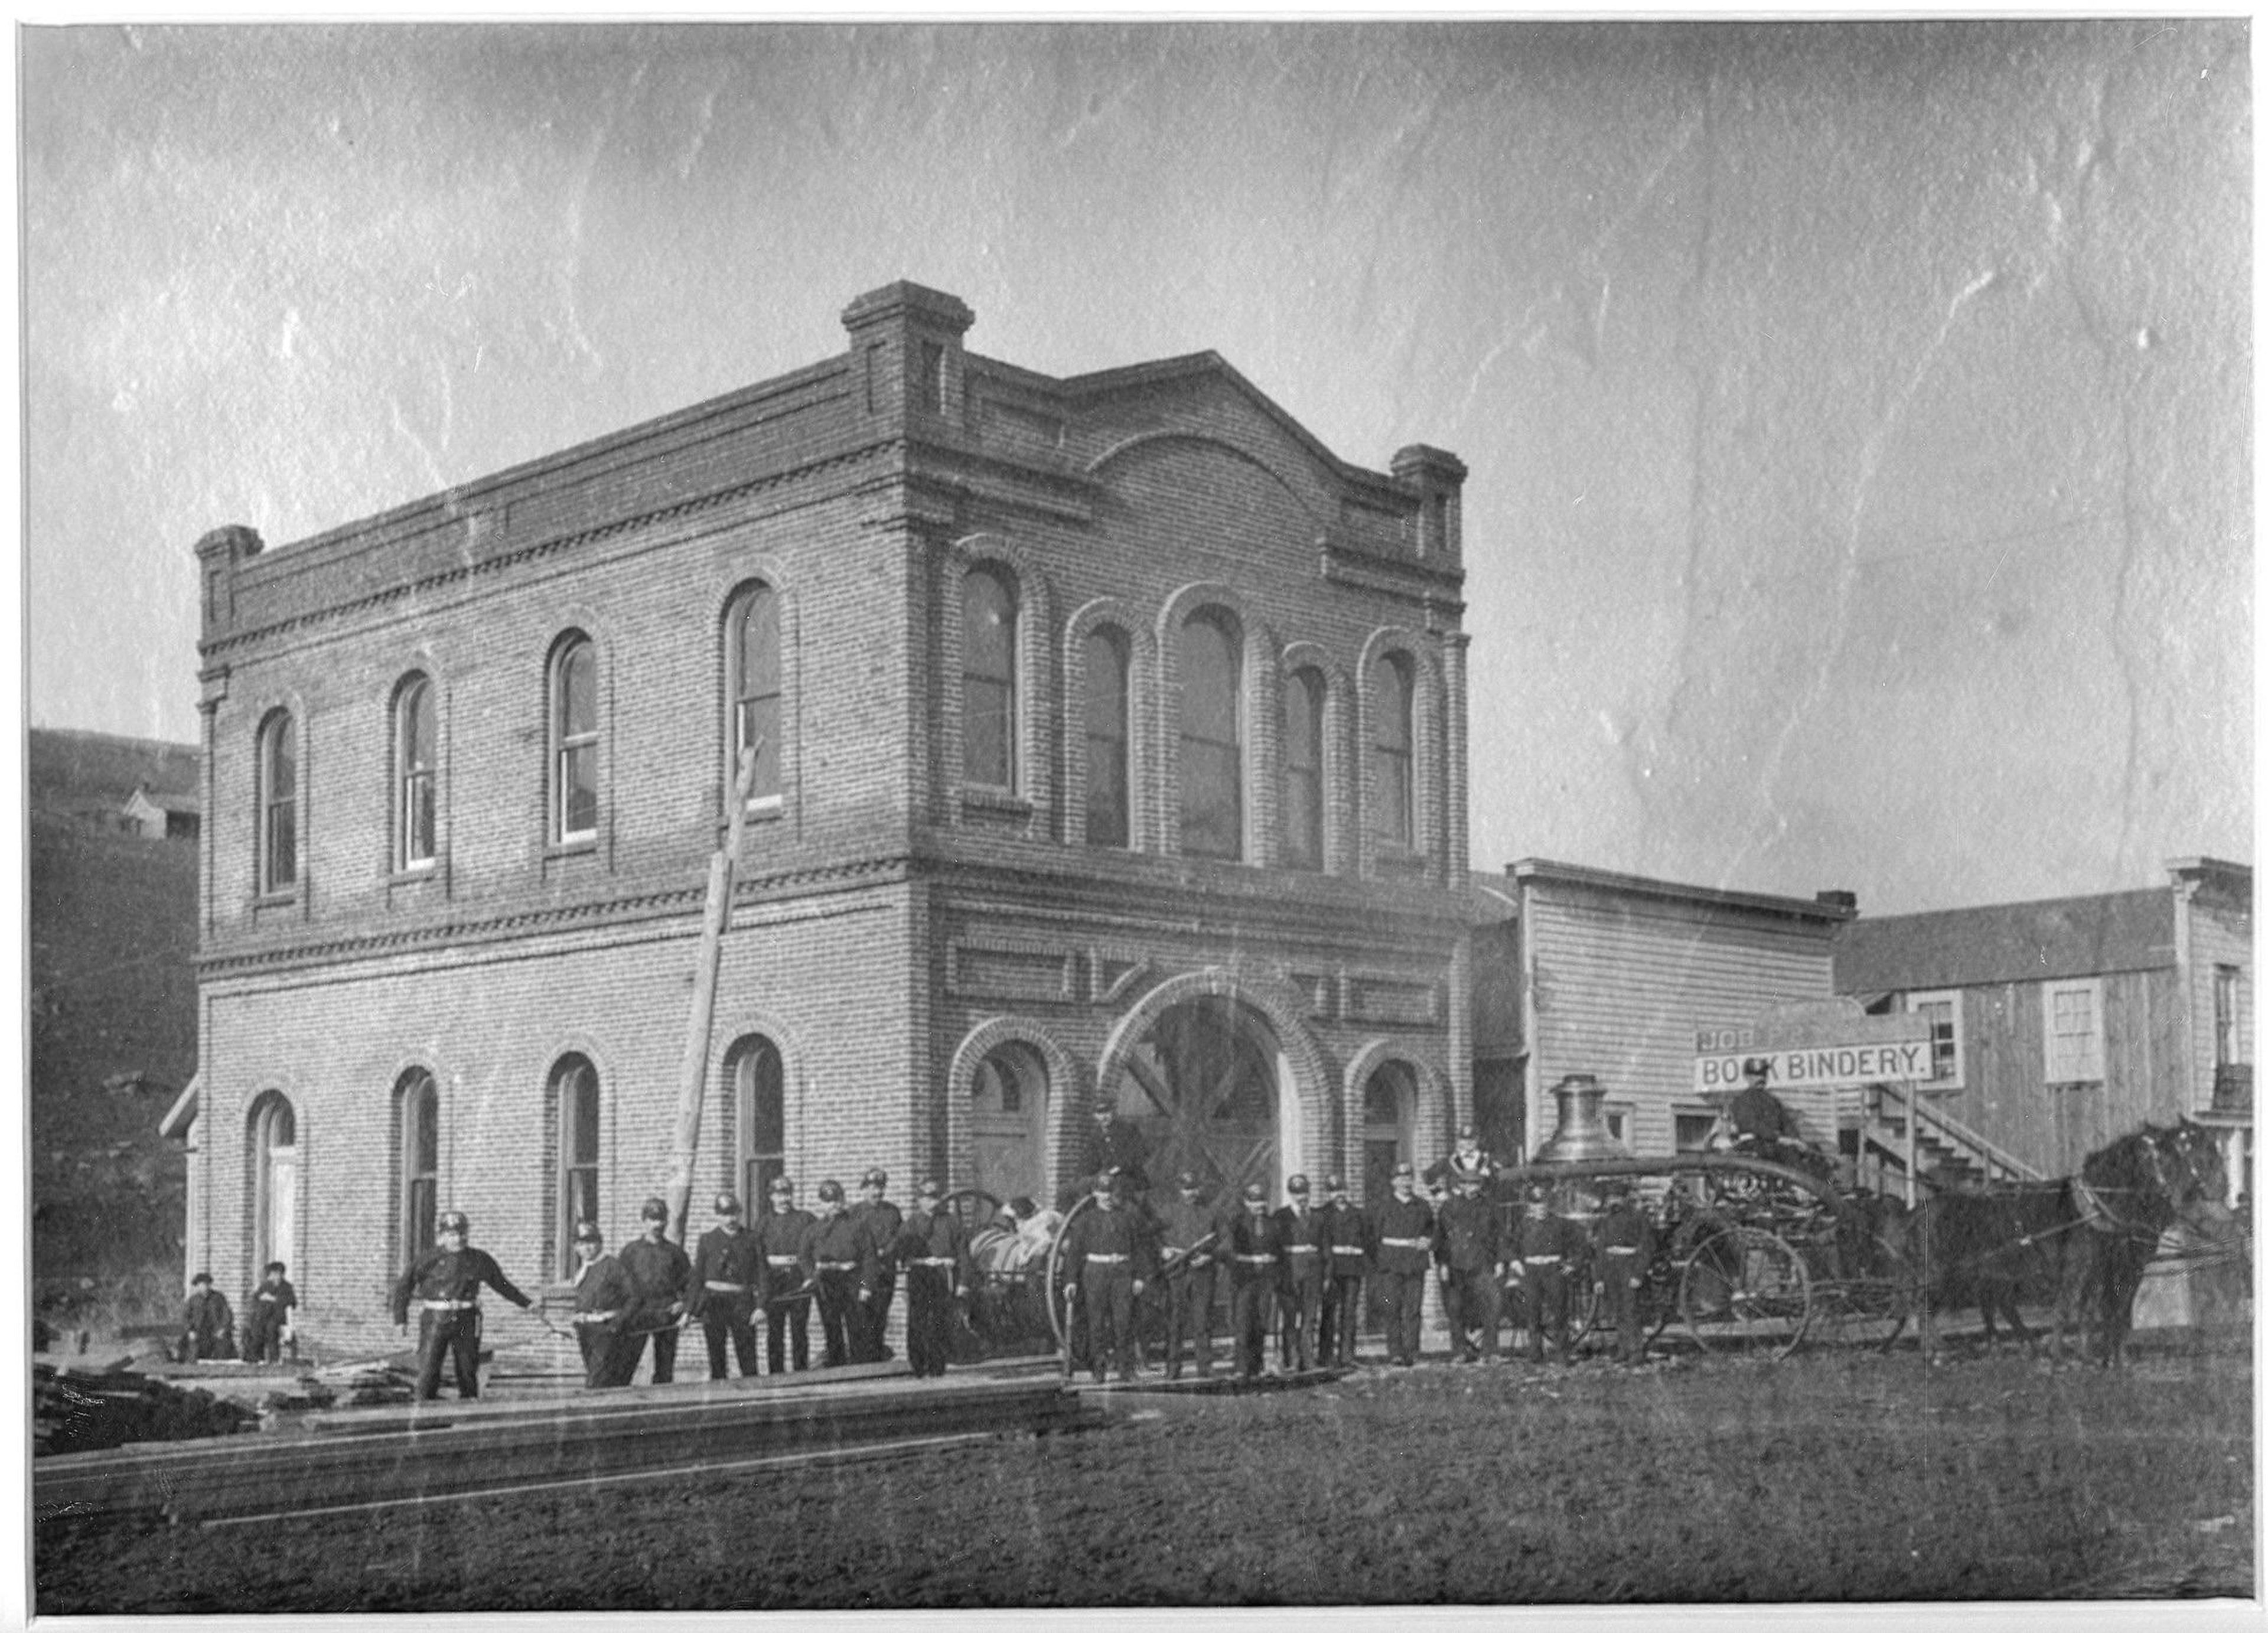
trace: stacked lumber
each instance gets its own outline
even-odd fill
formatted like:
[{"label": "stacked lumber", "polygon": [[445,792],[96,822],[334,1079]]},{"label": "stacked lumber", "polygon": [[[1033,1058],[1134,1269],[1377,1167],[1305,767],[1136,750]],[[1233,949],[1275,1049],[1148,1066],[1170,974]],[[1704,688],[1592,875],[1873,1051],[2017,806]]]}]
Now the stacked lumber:
[{"label": "stacked lumber", "polygon": [[34,1454],[58,1455],[101,1451],[137,1441],[171,1441],[232,1435],[257,1421],[257,1414],[202,1389],[183,1389],[128,1370],[123,1361],[106,1370],[61,1369],[39,1361],[33,1364]]},{"label": "stacked lumber", "polygon": [[315,1404],[359,1407],[404,1404],[413,1400],[416,1378],[410,1369],[389,1363],[350,1363],[320,1369],[311,1374],[307,1381],[311,1394],[320,1392],[325,1397]]}]

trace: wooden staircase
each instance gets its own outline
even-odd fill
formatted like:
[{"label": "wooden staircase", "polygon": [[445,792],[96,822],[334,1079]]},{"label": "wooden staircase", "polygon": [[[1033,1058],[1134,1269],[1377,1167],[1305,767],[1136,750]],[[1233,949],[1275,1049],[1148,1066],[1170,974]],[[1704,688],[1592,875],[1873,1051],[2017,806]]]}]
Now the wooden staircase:
[{"label": "wooden staircase", "polygon": [[1857,1128],[1860,1176],[1874,1188],[1917,1202],[1937,1190],[1972,1188],[1998,1181],[2036,1181],[2044,1177],[2040,1171],[1933,1105],[1910,1085],[1874,1084],[1855,1092],[1856,1103],[1843,1118],[1845,1128]]}]

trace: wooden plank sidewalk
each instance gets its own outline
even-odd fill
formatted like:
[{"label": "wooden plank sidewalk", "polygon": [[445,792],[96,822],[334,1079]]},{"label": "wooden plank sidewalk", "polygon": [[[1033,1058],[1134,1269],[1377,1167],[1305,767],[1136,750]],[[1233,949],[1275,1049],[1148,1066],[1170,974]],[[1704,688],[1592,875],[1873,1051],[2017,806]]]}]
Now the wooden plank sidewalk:
[{"label": "wooden plank sidewalk", "polygon": [[144,1514],[197,1521],[435,1498],[827,1455],[906,1442],[1056,1431],[1099,1423],[1101,1415],[1056,1379],[961,1374],[918,1381],[888,1364],[814,1373],[520,1400],[429,1402],[306,1416],[293,1432],[239,1435],[205,1441],[157,1443],[37,1460],[33,1469],[34,1518]]}]

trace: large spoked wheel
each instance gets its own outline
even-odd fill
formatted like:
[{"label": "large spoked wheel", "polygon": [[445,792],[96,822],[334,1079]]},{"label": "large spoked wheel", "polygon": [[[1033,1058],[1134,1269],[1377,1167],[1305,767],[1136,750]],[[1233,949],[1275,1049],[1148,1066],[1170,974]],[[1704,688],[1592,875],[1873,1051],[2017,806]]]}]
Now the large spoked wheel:
[{"label": "large spoked wheel", "polygon": [[1062,1350],[1066,1342],[1064,1306],[1065,1271],[1064,1247],[1072,1222],[1094,1204],[1092,1195],[1081,1197],[1064,1215],[1064,1223],[1050,1245],[1045,1262],[1044,1287],[1049,1320],[1058,1352]]},{"label": "large spoked wheel", "polygon": [[1701,1238],[1683,1268],[1677,1309],[1686,1328],[1699,1349],[1712,1352],[1760,1354],[1779,1358],[1793,1351],[1802,1341],[1810,1314],[1810,1277],[1798,1253],[1775,1233],[1747,1226],[1734,1226]]},{"label": "large spoked wheel", "polygon": [[1842,1276],[1815,1287],[1814,1328],[1835,1343],[1886,1351],[1902,1334],[1911,1313],[1913,1284],[1911,1269],[1898,1248],[1877,1235],[1858,1274]]}]

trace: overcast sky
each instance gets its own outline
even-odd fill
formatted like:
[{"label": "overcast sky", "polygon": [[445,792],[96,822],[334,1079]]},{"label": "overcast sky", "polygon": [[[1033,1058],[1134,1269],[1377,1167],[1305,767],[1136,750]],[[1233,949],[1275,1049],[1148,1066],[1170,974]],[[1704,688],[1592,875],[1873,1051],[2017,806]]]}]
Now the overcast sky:
[{"label": "overcast sky", "polygon": [[2246,26],[2161,18],[2077,23],[1132,25],[31,29],[20,34],[30,712],[35,724],[195,739],[194,540],[220,522],[248,522],[273,546],[834,354],[850,298],[902,276],[959,294],[976,313],[972,350],[1057,375],[1214,349],[1346,460],[1373,468],[1421,440],[1465,459],[1474,865],[1533,855],[1698,883],[1798,894],[1845,886],[1877,913],[2148,885],[2172,856],[2252,857],[2250,154]]}]

